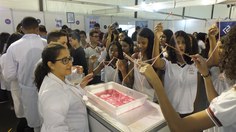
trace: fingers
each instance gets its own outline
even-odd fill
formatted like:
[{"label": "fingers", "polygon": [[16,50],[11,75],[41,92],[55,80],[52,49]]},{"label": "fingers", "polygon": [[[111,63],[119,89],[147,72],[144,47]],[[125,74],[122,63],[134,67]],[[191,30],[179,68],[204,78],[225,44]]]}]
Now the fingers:
[{"label": "fingers", "polygon": [[93,73],[91,73],[89,74],[84,77],[85,79],[89,79],[93,77]]},{"label": "fingers", "polygon": [[89,73],[91,74],[86,75],[82,80],[80,84],[81,88],[84,88],[89,82],[93,80],[93,73]]},{"label": "fingers", "polygon": [[216,36],[218,34],[219,30],[216,24],[213,24],[208,31],[208,34],[211,36]]},{"label": "fingers", "polygon": [[148,68],[148,64],[146,65],[141,66],[141,68],[139,70],[140,73],[144,74]]},{"label": "fingers", "polygon": [[194,55],[191,55],[192,61],[194,61],[194,63],[198,63],[196,64],[200,63],[201,59],[202,60],[204,59],[198,54]]},{"label": "fingers", "polygon": [[96,55],[91,55],[89,58],[90,63],[91,62],[95,62],[98,58]]},{"label": "fingers", "polygon": [[82,74],[84,70],[83,67],[84,66],[77,65],[75,66],[73,66],[77,71],[78,74]]},{"label": "fingers", "polygon": [[162,32],[163,31],[163,27],[162,23],[158,23],[155,27],[155,29],[154,27],[155,32]]}]

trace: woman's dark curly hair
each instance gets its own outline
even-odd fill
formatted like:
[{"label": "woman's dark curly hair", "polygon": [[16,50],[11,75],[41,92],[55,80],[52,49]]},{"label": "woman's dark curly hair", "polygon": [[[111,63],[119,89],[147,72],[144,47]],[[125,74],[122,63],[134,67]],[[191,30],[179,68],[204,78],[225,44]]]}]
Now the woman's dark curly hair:
[{"label": "woman's dark curly hair", "polygon": [[220,62],[219,67],[220,65],[220,70],[223,72],[225,72],[227,78],[234,80],[236,80],[236,49],[236,26],[235,26],[231,28],[231,29],[225,37],[224,39],[224,43],[222,43],[222,46],[223,50],[220,58]]}]

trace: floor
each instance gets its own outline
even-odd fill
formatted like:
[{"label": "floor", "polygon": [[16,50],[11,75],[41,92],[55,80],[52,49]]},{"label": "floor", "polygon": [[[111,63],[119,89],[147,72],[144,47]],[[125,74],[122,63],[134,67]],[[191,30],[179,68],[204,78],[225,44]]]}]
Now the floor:
[{"label": "floor", "polygon": [[13,109],[13,107],[12,109],[9,101],[8,102],[2,103],[0,103],[0,132],[16,132],[16,126],[18,122],[18,120],[15,115],[15,113]]}]

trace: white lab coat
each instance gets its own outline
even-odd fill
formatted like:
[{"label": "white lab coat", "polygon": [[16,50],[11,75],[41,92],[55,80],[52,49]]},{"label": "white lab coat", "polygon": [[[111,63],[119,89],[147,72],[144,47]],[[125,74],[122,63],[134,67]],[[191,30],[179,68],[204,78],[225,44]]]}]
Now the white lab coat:
[{"label": "white lab coat", "polygon": [[11,81],[9,82],[4,79],[2,75],[2,69],[4,69],[4,65],[3,64],[6,60],[6,54],[3,54],[0,59],[1,73],[1,88],[3,88],[3,87],[10,91],[11,91],[12,99],[13,99],[14,109],[16,116],[16,117],[20,118],[24,117],[24,113],[22,101],[20,97],[21,93],[21,91],[19,87],[18,81],[17,80]]},{"label": "white lab coat", "polygon": [[19,87],[21,92],[18,93],[19,97],[17,98],[21,99],[23,105],[25,118],[27,119],[27,122],[30,127],[38,127],[42,124],[39,117],[37,101],[38,103],[38,94],[37,89],[34,83],[33,84],[34,78],[34,69],[35,65],[40,58],[41,58],[41,54],[45,46],[47,45],[46,40],[35,34],[26,34],[19,40],[13,43],[8,49],[6,55],[6,61],[2,64],[4,64],[3,75],[7,82],[18,80]]},{"label": "white lab coat", "polygon": [[39,92],[39,108],[40,116],[42,117],[43,123],[41,130],[41,132],[89,132],[88,117],[87,113],[86,106],[83,100],[83,95],[86,95],[85,94],[82,88],[73,86],[68,80],[64,82],[57,77],[53,74],[49,73],[44,79]]},{"label": "white lab coat", "polygon": [[6,58],[6,55],[4,54],[0,56],[0,77],[1,85],[1,89],[4,90],[10,91],[10,83],[6,81],[3,77],[2,72],[3,66],[4,68],[3,63]]}]

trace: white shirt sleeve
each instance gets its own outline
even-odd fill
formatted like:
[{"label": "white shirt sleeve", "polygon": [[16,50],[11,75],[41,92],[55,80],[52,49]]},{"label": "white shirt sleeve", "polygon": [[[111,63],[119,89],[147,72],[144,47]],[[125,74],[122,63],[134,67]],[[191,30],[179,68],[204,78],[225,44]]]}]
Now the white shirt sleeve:
[{"label": "white shirt sleeve", "polygon": [[217,98],[213,99],[208,109],[206,110],[208,114],[211,119],[215,124],[216,125],[220,127],[221,126],[225,126],[223,127],[234,125],[232,124],[236,124],[236,105],[236,90],[233,88],[228,91],[223,93],[219,96]]},{"label": "white shirt sleeve", "polygon": [[98,62],[101,62],[106,59],[107,53],[106,49],[104,49],[101,53],[101,54],[98,59]]},{"label": "white shirt sleeve", "polygon": [[199,48],[204,49],[206,48],[205,43],[201,40],[197,42],[199,43],[198,44]]}]

